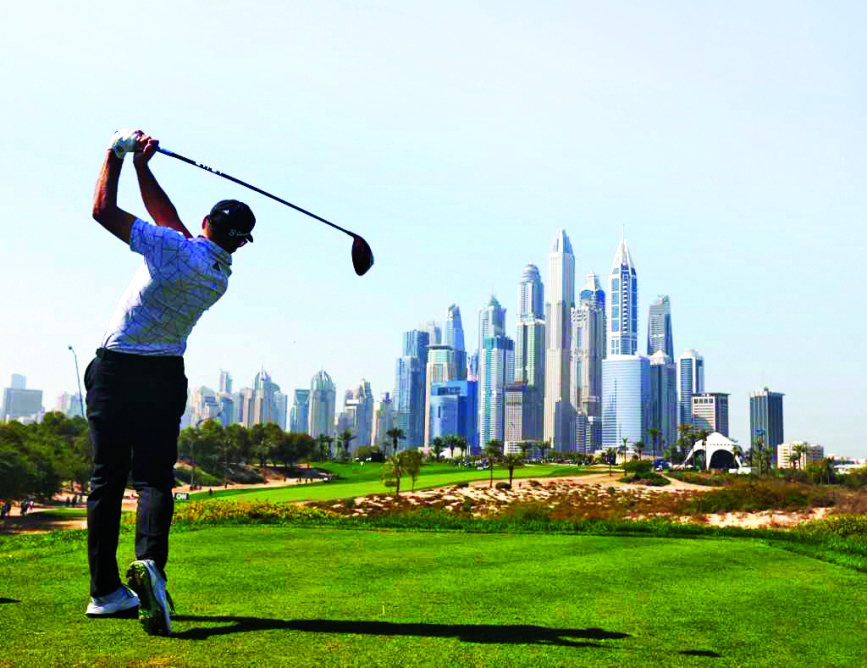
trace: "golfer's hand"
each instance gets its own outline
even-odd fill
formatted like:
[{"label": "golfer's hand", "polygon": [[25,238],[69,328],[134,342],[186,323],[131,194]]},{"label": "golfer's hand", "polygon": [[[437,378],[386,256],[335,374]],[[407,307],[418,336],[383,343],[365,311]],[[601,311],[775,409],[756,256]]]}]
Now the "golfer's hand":
[{"label": "golfer's hand", "polygon": [[140,141],[144,134],[141,130],[122,129],[115,132],[111,139],[108,149],[112,151],[118,158],[123,159],[126,153],[130,152],[134,152],[141,149]]},{"label": "golfer's hand", "polygon": [[159,145],[159,141],[143,134],[139,137],[139,147],[133,158],[136,167],[142,167],[146,165],[156,152]]}]

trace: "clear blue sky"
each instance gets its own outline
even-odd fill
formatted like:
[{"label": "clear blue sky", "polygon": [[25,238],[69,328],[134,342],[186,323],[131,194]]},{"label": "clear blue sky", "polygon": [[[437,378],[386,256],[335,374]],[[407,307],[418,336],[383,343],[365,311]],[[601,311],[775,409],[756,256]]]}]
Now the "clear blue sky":
[{"label": "clear blue sky", "polygon": [[[227,196],[246,200],[257,214],[256,242],[237,253],[229,292],[200,322],[189,341],[187,367],[191,385],[217,386],[219,368],[231,371],[237,387],[249,385],[262,364],[288,394],[324,367],[342,392],[366,376],[376,393],[391,391],[402,332],[460,305],[469,343],[476,340],[478,312],[493,291],[508,310],[507,326],[513,331],[518,279],[526,262],[536,263],[547,281],[547,253],[557,229],[565,228],[575,248],[578,286],[587,271],[608,272],[623,226],[638,270],[642,341],[649,302],[660,292],[671,295],[676,355],[695,347],[705,356],[707,390],[731,392],[731,434],[748,442],[748,393],[763,384],[785,394],[785,436],[825,444],[826,450],[865,457],[864,262],[867,240],[867,85],[866,6],[860,2],[285,2],[57,2],[17,3],[6,10],[0,52],[0,187],[5,231],[0,249],[4,315],[0,328],[0,387],[18,372],[52,404],[59,393],[76,389],[70,343],[85,366],[140,259],[89,218],[90,198],[108,138],[117,127],[141,127],[171,149],[249,181],[362,234],[375,250],[376,266],[362,279],[352,272],[349,239],[293,211],[191,167],[157,155],[151,166],[188,225],[196,227],[214,202]],[[126,166],[119,200],[123,208],[144,216],[130,164]]]}]

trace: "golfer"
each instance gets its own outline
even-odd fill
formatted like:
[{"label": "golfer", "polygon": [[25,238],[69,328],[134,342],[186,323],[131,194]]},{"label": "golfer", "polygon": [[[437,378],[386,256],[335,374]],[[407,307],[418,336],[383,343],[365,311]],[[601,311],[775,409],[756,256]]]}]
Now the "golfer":
[{"label": "golfer", "polygon": [[[120,130],[112,138],[94,193],[92,217],[144,259],[115,311],[96,355],[85,371],[87,413],[94,452],[94,466],[87,506],[91,601],[85,613],[90,616],[110,616],[139,606],[139,619],[148,634],[169,635],[171,630],[165,569],[168,556],[168,539],[173,510],[173,485],[180,420],[188,400],[183,358],[187,338],[199,317],[225,293],[231,271],[231,254],[252,239],[255,218],[247,205],[233,200],[220,201],[202,221],[203,234],[195,239],[178,217],[177,211],[148,168],[159,142],[139,131]],[[136,558],[127,571],[129,588],[121,584],[116,558],[122,500],[130,472],[138,498],[135,541]],[[131,151],[143,202],[155,225],[117,208],[118,182],[125,154]]]}]

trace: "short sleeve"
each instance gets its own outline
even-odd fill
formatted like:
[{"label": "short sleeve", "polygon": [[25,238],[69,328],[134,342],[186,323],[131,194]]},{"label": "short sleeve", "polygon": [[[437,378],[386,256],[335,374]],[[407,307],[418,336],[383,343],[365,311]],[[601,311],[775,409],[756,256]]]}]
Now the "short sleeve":
[{"label": "short sleeve", "polygon": [[144,256],[149,266],[158,269],[166,267],[176,266],[180,263],[186,264],[189,260],[190,253],[189,242],[182,234],[169,228],[157,226],[137,218],[131,227],[130,246],[132,251]]}]

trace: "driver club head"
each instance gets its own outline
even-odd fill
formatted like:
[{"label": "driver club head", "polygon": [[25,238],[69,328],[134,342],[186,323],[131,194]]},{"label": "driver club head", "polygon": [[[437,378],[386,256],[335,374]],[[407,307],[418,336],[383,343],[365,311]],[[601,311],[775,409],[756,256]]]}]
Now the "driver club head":
[{"label": "driver club head", "polygon": [[372,267],[374,260],[371,248],[362,237],[353,234],[352,255],[352,261],[355,272],[358,276],[362,276]]}]

